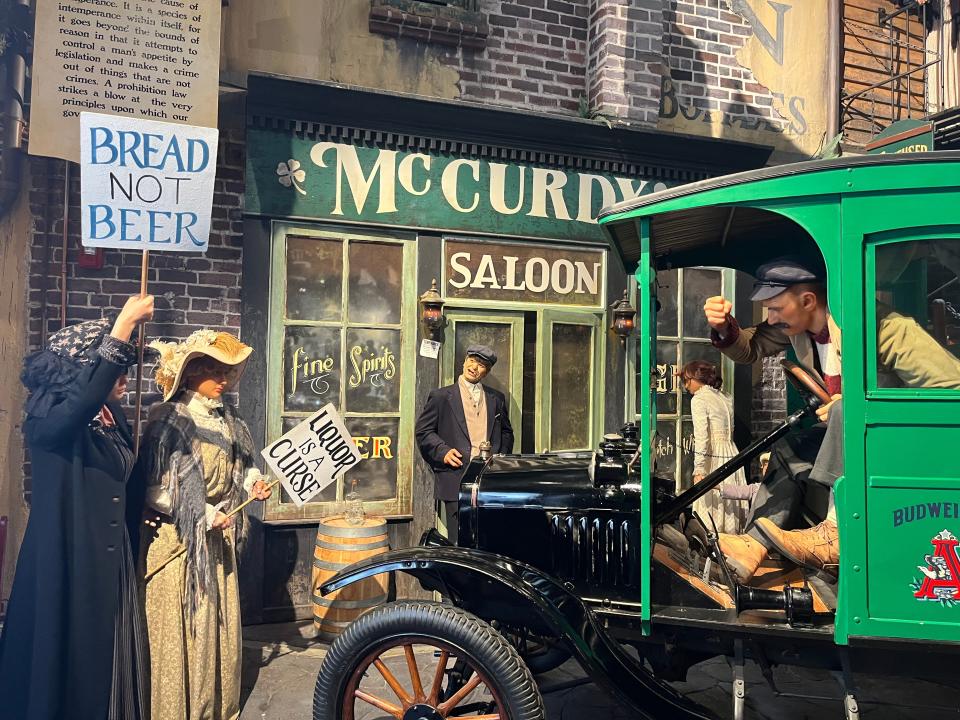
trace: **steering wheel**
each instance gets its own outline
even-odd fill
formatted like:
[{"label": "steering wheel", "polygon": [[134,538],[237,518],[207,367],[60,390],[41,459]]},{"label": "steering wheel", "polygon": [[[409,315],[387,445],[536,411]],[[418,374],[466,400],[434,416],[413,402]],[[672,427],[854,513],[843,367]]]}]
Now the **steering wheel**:
[{"label": "steering wheel", "polygon": [[816,407],[830,403],[832,398],[823,383],[818,373],[812,369],[788,360],[782,360],[781,364],[785,372],[786,378],[801,396],[804,402]]}]

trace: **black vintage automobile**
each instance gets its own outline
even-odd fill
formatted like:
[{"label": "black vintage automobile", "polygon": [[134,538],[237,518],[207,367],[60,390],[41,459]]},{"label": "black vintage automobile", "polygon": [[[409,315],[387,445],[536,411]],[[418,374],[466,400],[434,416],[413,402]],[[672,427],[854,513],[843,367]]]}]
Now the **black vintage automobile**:
[{"label": "black vintage automobile", "polygon": [[[955,511],[939,510],[960,500],[960,483],[950,451],[960,437],[957,385],[934,388],[880,386],[876,325],[881,299],[910,314],[944,351],[957,355],[956,271],[937,276],[937,258],[960,257],[960,153],[927,153],[814,162],[755,171],[664,191],[612,209],[601,218],[626,266],[637,270],[640,331],[638,376],[649,377],[655,358],[655,268],[710,264],[750,271],[789,247],[820,261],[828,272],[830,308],[842,326],[845,475],[834,485],[841,550],[840,566],[815,572],[771,561],[748,587],[738,584],[719,553],[710,518],[696,518],[692,503],[784,437],[829,398],[814,371],[784,360],[784,368],[802,401],[781,426],[678,495],[671,480],[659,477],[649,454],[657,424],[651,388],[637,386],[642,418],[605,438],[597,453],[567,456],[503,456],[473,459],[462,477],[457,545],[429,532],[420,546],[379,555],[345,569],[320,588],[325,594],[380,572],[408,572],[443,601],[396,601],[362,615],[334,641],[318,674],[313,720],[351,720],[370,706],[401,720],[432,720],[455,717],[477,720],[543,720],[544,706],[532,673],[573,657],[590,676],[647,718],[711,718],[714,713],[682,696],[669,684],[701,660],[722,655],[731,658],[734,718],[744,713],[744,661],[748,657],[765,669],[788,663],[836,670],[844,680],[845,717],[860,717],[851,677],[852,670],[954,681],[960,648],[960,569]],[[390,653],[405,655],[409,677],[397,677],[382,661]],[[884,280],[879,277],[892,247],[906,264]],[[811,525],[823,511],[812,493],[806,504]],[[924,453],[903,452],[904,445],[928,448]]]}]

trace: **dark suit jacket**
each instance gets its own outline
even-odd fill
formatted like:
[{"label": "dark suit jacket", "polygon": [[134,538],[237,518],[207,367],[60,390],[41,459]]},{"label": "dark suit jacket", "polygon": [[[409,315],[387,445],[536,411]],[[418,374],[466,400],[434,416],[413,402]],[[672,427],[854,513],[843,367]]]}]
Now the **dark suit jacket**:
[{"label": "dark suit jacket", "polygon": [[[471,446],[458,383],[431,391],[416,423],[415,432],[420,453],[435,473],[435,499],[447,501],[457,500],[459,496],[459,483],[471,453]],[[504,395],[498,391],[482,386],[486,395],[487,417],[487,433],[494,453],[512,453],[514,436]],[[443,463],[443,457],[452,448],[457,449],[463,457],[464,467],[453,468]]]}]

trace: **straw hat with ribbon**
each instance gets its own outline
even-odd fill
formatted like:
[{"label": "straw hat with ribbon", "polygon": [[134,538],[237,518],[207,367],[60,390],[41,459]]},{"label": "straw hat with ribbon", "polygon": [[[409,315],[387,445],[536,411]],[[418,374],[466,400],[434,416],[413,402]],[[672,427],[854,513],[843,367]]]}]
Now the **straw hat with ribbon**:
[{"label": "straw hat with ribbon", "polygon": [[158,351],[160,356],[155,375],[156,382],[163,395],[164,402],[170,400],[180,387],[186,367],[192,360],[202,357],[209,357],[225,365],[236,367],[239,375],[253,349],[229,333],[205,329],[196,331],[179,343],[156,341],[150,343],[150,347]]}]

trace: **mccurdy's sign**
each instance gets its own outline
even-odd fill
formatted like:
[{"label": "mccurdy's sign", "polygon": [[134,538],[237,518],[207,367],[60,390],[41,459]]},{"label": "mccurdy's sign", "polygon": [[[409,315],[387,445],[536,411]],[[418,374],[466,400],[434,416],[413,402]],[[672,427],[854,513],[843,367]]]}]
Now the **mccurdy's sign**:
[{"label": "mccurdy's sign", "polygon": [[309,140],[286,132],[251,128],[248,132],[248,211],[255,214],[325,218],[389,225],[577,240],[604,240],[595,220],[601,208],[667,187],[652,179],[620,177],[437,153],[410,152],[343,143]]}]

